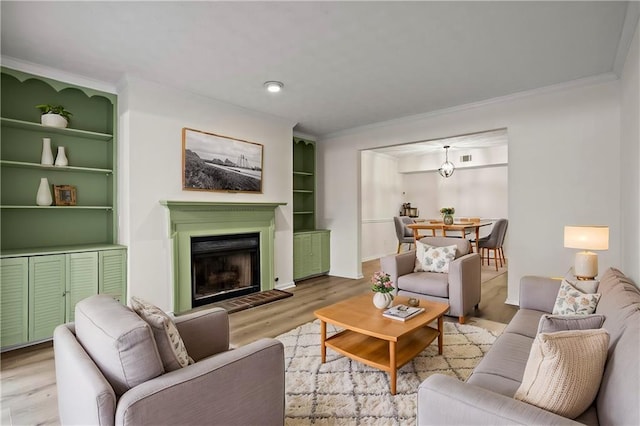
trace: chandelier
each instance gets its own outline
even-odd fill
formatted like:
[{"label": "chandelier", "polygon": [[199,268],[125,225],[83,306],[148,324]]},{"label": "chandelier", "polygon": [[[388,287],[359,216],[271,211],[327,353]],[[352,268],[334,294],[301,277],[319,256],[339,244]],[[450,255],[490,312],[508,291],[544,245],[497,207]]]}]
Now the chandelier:
[{"label": "chandelier", "polygon": [[445,153],[445,161],[438,170],[441,176],[445,177],[446,178],[450,177],[454,173],[455,167],[448,159],[448,150],[451,146],[447,145],[445,147],[444,145]]}]

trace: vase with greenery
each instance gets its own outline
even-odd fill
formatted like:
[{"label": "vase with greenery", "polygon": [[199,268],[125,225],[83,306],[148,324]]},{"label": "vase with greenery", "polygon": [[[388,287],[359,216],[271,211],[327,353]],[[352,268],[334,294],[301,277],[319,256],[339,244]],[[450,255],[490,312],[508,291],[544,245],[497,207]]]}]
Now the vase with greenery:
[{"label": "vase with greenery", "polygon": [[72,113],[66,110],[62,105],[40,104],[35,107],[41,111],[41,124],[47,126],[53,127],[64,128],[69,124]]},{"label": "vase with greenery", "polygon": [[395,288],[391,280],[389,275],[381,271],[377,271],[371,278],[372,286],[372,291],[374,291],[373,304],[379,309],[385,309],[391,307],[393,302],[393,296],[391,293]]},{"label": "vase with greenery", "polygon": [[451,207],[444,207],[440,209],[440,213],[443,215],[443,220],[444,224],[449,225],[453,224],[454,222],[453,214],[455,213],[455,208]]}]

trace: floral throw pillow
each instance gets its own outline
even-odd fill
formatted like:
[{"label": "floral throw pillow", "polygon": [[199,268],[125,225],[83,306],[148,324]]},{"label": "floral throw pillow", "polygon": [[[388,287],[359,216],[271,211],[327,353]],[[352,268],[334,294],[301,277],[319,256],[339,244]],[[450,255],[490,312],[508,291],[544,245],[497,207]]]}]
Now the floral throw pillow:
[{"label": "floral throw pillow", "polygon": [[594,313],[597,305],[601,296],[599,293],[583,293],[564,279],[561,283],[560,287],[552,313],[555,315],[588,315]]},{"label": "floral throw pillow", "polygon": [[419,272],[424,271],[429,272],[448,273],[449,269],[449,263],[455,259],[457,246],[456,245],[440,247],[431,246],[427,244],[417,241],[416,244],[416,261],[415,263],[414,272]]}]

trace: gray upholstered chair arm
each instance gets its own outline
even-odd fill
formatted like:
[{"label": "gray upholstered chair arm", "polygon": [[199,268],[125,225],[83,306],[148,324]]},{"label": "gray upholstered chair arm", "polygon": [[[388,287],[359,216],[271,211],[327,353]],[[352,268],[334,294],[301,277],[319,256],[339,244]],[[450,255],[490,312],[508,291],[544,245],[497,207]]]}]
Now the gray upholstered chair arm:
[{"label": "gray upholstered chair arm", "polygon": [[428,378],[419,386],[418,395],[417,425],[424,425],[540,425],[581,425],[574,421],[512,398],[469,384],[462,382],[455,378],[439,374],[435,374]]},{"label": "gray upholstered chair arm", "polygon": [[531,309],[551,313],[553,309],[557,296],[561,281],[545,277],[533,276],[523,276],[520,281],[519,307],[522,309]]},{"label": "gray upholstered chair arm", "polygon": [[410,250],[412,251],[405,252],[395,255],[389,255],[380,259],[381,270],[389,275],[397,290],[397,282],[399,276],[405,275],[413,272],[415,266],[416,250]]},{"label": "gray upholstered chair arm", "polygon": [[199,425],[204,423],[226,425],[282,425],[284,418],[284,351],[282,343],[274,339],[262,339],[236,349],[218,354],[178,370],[173,371],[141,384],[125,393],[119,401],[115,417],[117,425]]},{"label": "gray upholstered chair arm", "polygon": [[449,267],[449,303],[451,307],[450,311],[452,315],[461,316],[470,311],[475,305],[479,303],[481,290],[481,256],[477,253],[471,253],[460,257],[450,262]]},{"label": "gray upholstered chair arm", "polygon": [[221,308],[212,308],[176,317],[175,320],[176,325],[185,344],[188,354],[196,361],[227,350],[229,349],[229,324],[227,311]]},{"label": "gray upholstered chair arm", "polygon": [[113,424],[116,407],[116,397],[113,389],[95,364],[75,338],[73,322],[58,326],[54,331],[54,357],[60,422],[64,424],[93,425],[107,426]]}]

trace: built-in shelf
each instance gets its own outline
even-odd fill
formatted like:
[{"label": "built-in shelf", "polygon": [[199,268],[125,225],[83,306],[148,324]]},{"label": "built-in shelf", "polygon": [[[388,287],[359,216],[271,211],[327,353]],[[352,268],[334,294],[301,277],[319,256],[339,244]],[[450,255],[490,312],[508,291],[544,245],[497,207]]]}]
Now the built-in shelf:
[{"label": "built-in shelf", "polygon": [[68,166],[60,166],[44,165],[37,163],[24,162],[16,161],[0,160],[0,165],[4,167],[29,168],[34,169],[40,169],[56,171],[67,172],[83,172],[103,174],[110,174],[113,172],[111,169],[93,168],[86,167]]},{"label": "built-in shelf", "polygon": [[34,130],[56,134],[61,134],[99,140],[108,141],[112,139],[114,135],[70,128],[59,128],[47,126],[43,126],[42,124],[20,120],[2,117],[0,120],[3,126],[29,130]]},{"label": "built-in shelf", "polygon": [[48,255],[94,251],[101,251],[126,249],[126,246],[115,244],[109,244],[97,243],[95,244],[65,245],[46,247],[37,247],[22,249],[17,249],[1,250],[0,255],[2,258],[39,255]]},{"label": "built-in shelf", "polygon": [[293,192],[296,193],[306,193],[313,194],[314,191],[310,190],[300,190],[294,189]]},{"label": "built-in shelf", "polygon": [[298,171],[294,171],[293,174],[295,175],[308,176],[312,176],[315,174],[311,172]]},{"label": "built-in shelf", "polygon": [[0,209],[62,209],[85,210],[111,210],[114,208],[111,206],[49,206],[27,205],[0,205]]},{"label": "built-in shelf", "polygon": [[296,211],[292,213],[295,215],[311,215],[315,213],[312,211]]}]

